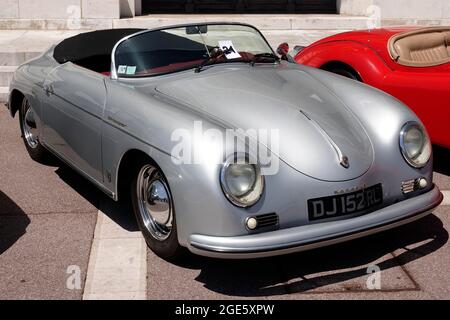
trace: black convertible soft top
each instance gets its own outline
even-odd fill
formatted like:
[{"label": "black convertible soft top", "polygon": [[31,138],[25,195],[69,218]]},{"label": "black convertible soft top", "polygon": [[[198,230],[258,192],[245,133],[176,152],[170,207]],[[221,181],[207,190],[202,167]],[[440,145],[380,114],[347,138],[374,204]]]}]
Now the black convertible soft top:
[{"label": "black convertible soft top", "polygon": [[[54,50],[54,58],[57,62],[62,63],[70,61],[90,69],[101,72],[108,70],[111,62],[110,56],[115,45],[118,41],[127,36],[145,30],[143,29],[109,29],[107,30],[101,30],[84,33],[75,36],[64,40],[57,45]],[[108,68],[104,70],[106,66]]]}]

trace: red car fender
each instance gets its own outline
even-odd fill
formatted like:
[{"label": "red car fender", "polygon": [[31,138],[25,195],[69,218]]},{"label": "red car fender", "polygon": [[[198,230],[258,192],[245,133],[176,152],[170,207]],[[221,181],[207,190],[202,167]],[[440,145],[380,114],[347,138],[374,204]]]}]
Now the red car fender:
[{"label": "red car fender", "polygon": [[408,106],[414,111],[424,124],[434,144],[450,148],[450,136],[448,129],[450,121],[450,75],[442,73],[433,73],[405,72],[397,71],[390,74],[385,80],[383,86],[377,86],[382,90],[394,96]]},{"label": "red car fender", "polygon": [[333,41],[309,47],[297,54],[294,59],[297,63],[323,69],[323,67],[332,62],[336,62],[343,63],[349,66],[359,74],[364,83],[377,87],[381,86],[383,79],[393,71],[378,54],[371,47],[355,41]]}]

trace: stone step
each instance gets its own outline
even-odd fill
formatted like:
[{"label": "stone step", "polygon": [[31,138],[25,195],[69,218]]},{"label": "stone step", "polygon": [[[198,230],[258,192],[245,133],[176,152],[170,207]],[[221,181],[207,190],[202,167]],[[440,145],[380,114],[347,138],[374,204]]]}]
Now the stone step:
[{"label": "stone step", "polygon": [[14,73],[17,68],[16,66],[0,66],[0,87],[9,86],[10,83],[12,79]]},{"label": "stone step", "polygon": [[341,29],[364,29],[368,27],[369,23],[373,18],[362,16],[353,16],[333,14],[177,14],[157,14],[131,18],[119,19],[0,19],[0,30],[86,30],[135,27],[142,28],[152,28],[167,25],[171,25],[192,22],[231,21],[248,23],[254,25],[262,30],[312,30]]},{"label": "stone step", "polygon": [[339,33],[344,32],[349,30],[290,30],[286,31],[280,30],[262,30],[262,33],[275,51],[278,45],[284,42],[288,43],[292,50],[296,45],[307,46],[323,38]]},{"label": "stone step", "polygon": [[0,104],[6,103],[8,98],[9,87],[7,86],[0,86]]},{"label": "stone step", "polygon": [[0,48],[0,67],[7,66],[17,66],[41,54],[41,52],[2,52],[2,48]]},{"label": "stone step", "polygon": [[113,28],[154,28],[166,25],[174,25],[186,23],[213,22],[238,22],[247,23],[255,26],[262,31],[269,30],[334,30],[368,29],[373,21],[373,18],[360,16],[333,15],[315,14],[274,14],[270,15],[262,14],[240,14],[216,15],[212,14],[204,15],[162,15],[141,16],[127,19],[117,19],[113,21]]},{"label": "stone step", "polygon": [[0,19],[0,30],[80,30],[103,29],[108,29],[112,28],[113,24],[113,19],[106,19],[101,18],[97,19]]}]

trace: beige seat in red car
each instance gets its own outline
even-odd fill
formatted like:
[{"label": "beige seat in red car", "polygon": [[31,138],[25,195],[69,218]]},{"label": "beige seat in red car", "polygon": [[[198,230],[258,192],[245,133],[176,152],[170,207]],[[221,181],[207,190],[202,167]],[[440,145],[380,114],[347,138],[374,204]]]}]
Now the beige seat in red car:
[{"label": "beige seat in red car", "polygon": [[448,32],[444,32],[446,40],[447,52],[450,57],[450,31],[446,31]]},{"label": "beige seat in red car", "polygon": [[388,45],[391,57],[402,65],[414,67],[426,67],[444,64],[450,62],[450,28],[426,28],[424,29],[416,30],[409,32],[399,34],[391,38]]}]

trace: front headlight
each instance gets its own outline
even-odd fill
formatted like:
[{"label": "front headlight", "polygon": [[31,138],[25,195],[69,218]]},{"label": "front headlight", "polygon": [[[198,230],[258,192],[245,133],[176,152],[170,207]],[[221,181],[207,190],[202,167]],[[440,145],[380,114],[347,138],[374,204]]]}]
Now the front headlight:
[{"label": "front headlight", "polygon": [[248,207],[256,203],[260,198],[262,194],[264,186],[264,180],[261,174],[259,165],[248,162],[249,156],[241,155],[234,156],[234,155],[227,159],[221,170],[221,174],[220,179],[222,188],[227,198],[234,204],[240,207]]},{"label": "front headlight", "polygon": [[416,168],[420,168],[426,165],[430,158],[432,153],[432,148],[430,140],[425,130],[419,123],[415,122],[407,122],[403,127],[400,133],[400,147],[403,155],[406,161],[412,166]]}]

